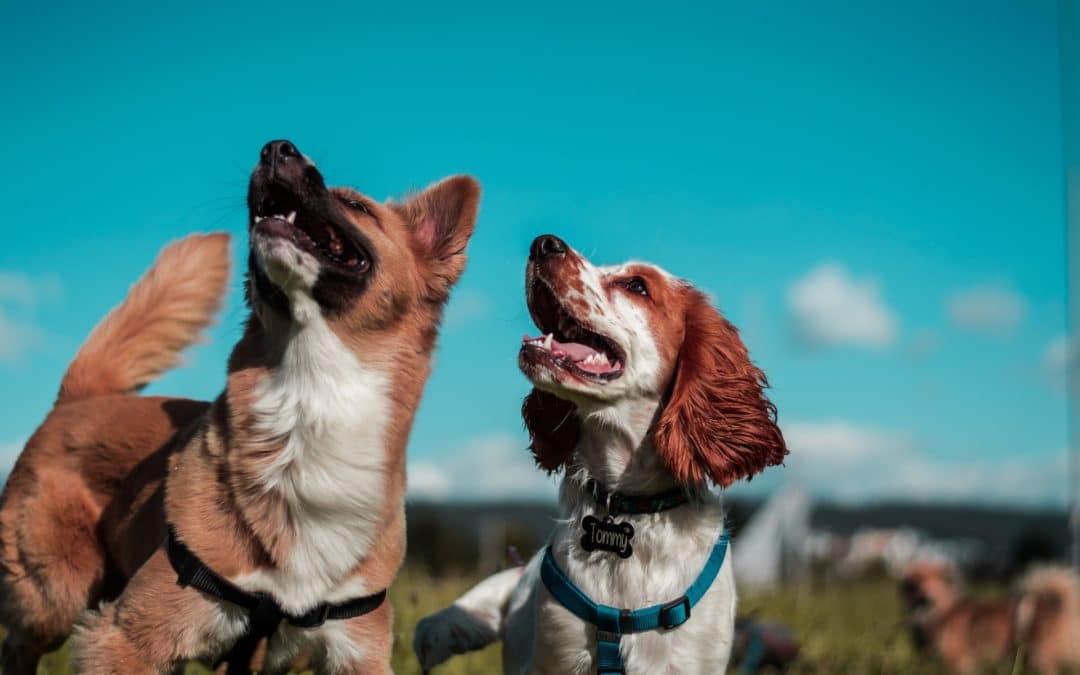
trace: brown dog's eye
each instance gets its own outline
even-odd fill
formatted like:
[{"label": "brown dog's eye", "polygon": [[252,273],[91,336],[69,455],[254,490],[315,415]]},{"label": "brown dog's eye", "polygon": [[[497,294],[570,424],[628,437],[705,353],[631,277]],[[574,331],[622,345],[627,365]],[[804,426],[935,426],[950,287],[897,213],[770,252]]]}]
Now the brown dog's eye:
[{"label": "brown dog's eye", "polygon": [[370,260],[362,254],[359,255],[346,261],[346,265],[355,269],[359,273],[366,273],[370,268]]},{"label": "brown dog's eye", "polygon": [[624,285],[627,290],[631,292],[645,297],[649,296],[648,290],[644,280],[640,277],[634,277],[625,281]]},{"label": "brown dog's eye", "polygon": [[366,214],[370,215],[370,211],[366,203],[359,200],[345,199],[344,201],[345,205],[352,209],[360,212]]}]

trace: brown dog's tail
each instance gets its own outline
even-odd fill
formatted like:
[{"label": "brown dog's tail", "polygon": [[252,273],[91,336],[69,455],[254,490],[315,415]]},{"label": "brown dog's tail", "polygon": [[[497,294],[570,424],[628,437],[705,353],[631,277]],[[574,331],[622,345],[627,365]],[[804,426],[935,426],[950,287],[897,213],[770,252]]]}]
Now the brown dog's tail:
[{"label": "brown dog's tail", "polygon": [[135,392],[179,362],[179,352],[197,340],[200,331],[210,323],[225,294],[229,271],[229,235],[222,233],[190,236],[170,244],[159,255],[155,263],[132,288],[123,302],[109,313],[93,330],[70,365],[62,380],[57,403],[107,394]]}]

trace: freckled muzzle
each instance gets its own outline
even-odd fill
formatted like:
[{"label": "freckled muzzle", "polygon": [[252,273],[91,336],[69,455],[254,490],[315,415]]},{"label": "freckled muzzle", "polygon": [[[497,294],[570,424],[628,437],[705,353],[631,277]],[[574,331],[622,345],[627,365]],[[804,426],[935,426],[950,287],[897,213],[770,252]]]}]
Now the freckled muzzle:
[{"label": "freckled muzzle", "polygon": [[544,235],[535,239],[531,246],[526,276],[526,299],[533,321],[543,334],[538,337],[524,336],[518,362],[526,374],[531,376],[541,368],[567,373],[579,379],[602,383],[616,379],[622,375],[625,362],[625,353],[614,341],[592,329],[583,318],[576,316],[560,298],[558,289],[568,285],[561,275],[579,273],[579,266],[567,264],[571,251],[564,241],[552,235]]}]

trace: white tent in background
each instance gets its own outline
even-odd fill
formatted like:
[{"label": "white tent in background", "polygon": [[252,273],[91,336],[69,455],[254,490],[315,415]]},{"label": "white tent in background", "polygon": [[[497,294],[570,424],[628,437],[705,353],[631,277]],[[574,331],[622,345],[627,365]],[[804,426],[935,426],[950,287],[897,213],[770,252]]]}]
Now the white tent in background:
[{"label": "white tent in background", "polygon": [[810,499],[803,489],[789,484],[778,491],[756,511],[744,528],[737,532],[733,549],[734,572],[740,588],[771,589],[782,583],[796,579],[805,571],[804,557],[810,532]]}]

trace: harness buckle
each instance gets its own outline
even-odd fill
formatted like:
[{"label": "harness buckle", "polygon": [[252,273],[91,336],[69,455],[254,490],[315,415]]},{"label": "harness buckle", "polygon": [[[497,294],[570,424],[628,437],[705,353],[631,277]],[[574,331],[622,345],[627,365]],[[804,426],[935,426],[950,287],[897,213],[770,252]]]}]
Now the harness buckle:
[{"label": "harness buckle", "polygon": [[[684,595],[679,598],[663,605],[660,610],[658,616],[659,627],[666,629],[672,629],[687,621],[691,615],[691,605],[688,596]],[[680,617],[675,612],[681,608],[684,614]]]},{"label": "harness buckle", "polygon": [[600,642],[614,643],[618,644],[621,639],[621,635],[616,632],[597,629],[597,640]]}]

